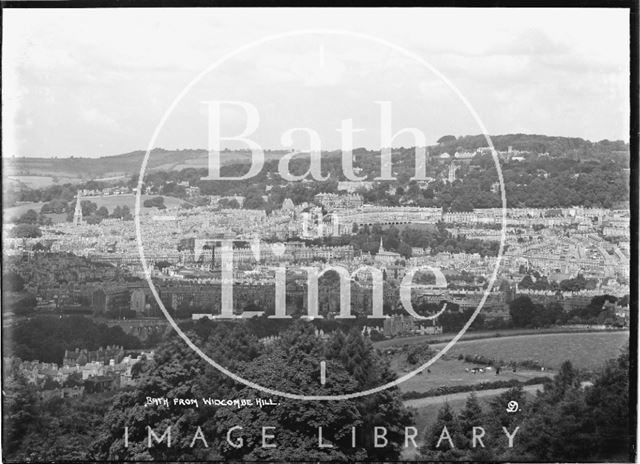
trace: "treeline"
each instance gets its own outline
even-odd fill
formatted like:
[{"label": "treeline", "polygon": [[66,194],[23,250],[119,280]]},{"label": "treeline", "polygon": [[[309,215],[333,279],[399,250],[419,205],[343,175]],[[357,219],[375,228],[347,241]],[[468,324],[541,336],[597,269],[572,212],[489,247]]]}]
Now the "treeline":
[{"label": "treeline", "polygon": [[[32,226],[47,226],[53,223],[52,219],[46,215],[51,214],[57,214],[66,213],[66,222],[72,222],[75,212],[75,202],[67,203],[60,200],[54,200],[44,204],[39,213],[32,209],[28,210],[12,222],[18,226],[23,226],[27,225],[31,227],[16,227],[13,235],[17,237],[38,237],[39,228]],[[122,219],[126,221],[133,220],[133,216],[128,205],[118,205],[110,212],[106,206],[100,206],[99,208],[97,203],[89,200],[81,200],[81,205],[83,221],[88,224],[99,224],[103,219],[111,218]],[[163,196],[159,196],[144,200],[143,206],[148,208],[155,207],[159,209],[165,209],[164,200]]]},{"label": "treeline", "polygon": [[133,336],[126,334],[119,326],[109,327],[105,324],[99,324],[88,318],[80,316],[69,316],[65,317],[53,316],[43,316],[20,321],[7,332],[3,344],[5,356],[14,356],[23,360],[62,363],[65,350],[75,350],[76,348],[93,350],[110,345],[122,346],[126,349],[135,349],[141,346],[140,340]]},{"label": "treeline", "polygon": [[551,381],[550,377],[542,376],[528,379],[522,382],[516,379],[491,381],[483,382],[478,384],[464,385],[457,385],[443,386],[419,392],[415,391],[409,391],[402,394],[403,400],[418,399],[436,396],[449,395],[457,393],[470,392],[489,390],[504,388],[511,388],[519,386],[544,384]]},{"label": "treeline", "polygon": [[[488,330],[510,328],[544,328],[556,325],[571,324],[581,324],[606,325],[614,327],[622,327],[626,323],[617,316],[613,303],[628,304],[628,295],[619,300],[611,295],[601,295],[593,297],[588,305],[565,311],[562,305],[556,302],[547,304],[534,303],[528,295],[520,295],[509,303],[509,319],[500,318],[488,319],[480,312],[470,327],[471,330]],[[460,330],[469,319],[476,308],[470,308],[462,309],[455,303],[442,300],[438,304],[425,302],[418,304],[415,310],[420,314],[434,314],[446,301],[448,309],[438,317],[437,324],[443,327],[445,333],[456,332]]]},{"label": "treeline", "polygon": [[[514,150],[532,153],[547,153],[552,157],[608,158],[613,157],[619,152],[628,153],[629,145],[621,140],[611,141],[605,139],[597,142],[593,142],[580,138],[576,138],[530,134],[507,134],[490,136],[495,149],[499,151],[507,151],[510,146]],[[485,135],[465,136],[456,137],[449,135],[440,137],[438,146],[430,147],[435,155],[447,152],[451,154],[458,150],[473,151],[478,148],[488,146]]]},{"label": "treeline", "polygon": [[533,302],[529,296],[522,294],[509,303],[509,310],[512,326],[519,328],[533,328],[546,327],[557,324],[601,324],[621,327],[622,323],[618,318],[612,304],[618,301],[617,297],[610,295],[600,295],[593,297],[588,305],[572,309],[568,312],[564,310],[561,304],[556,302],[545,305]]},{"label": "treeline", "polygon": [[71,202],[76,196],[78,190],[98,190],[119,185],[124,185],[126,181],[112,182],[105,182],[93,180],[77,184],[67,183],[59,185],[53,185],[36,189],[30,188],[12,188],[7,191],[8,197],[5,206],[11,206],[18,202],[51,202],[55,200],[60,200],[64,202]]},{"label": "treeline", "polygon": [[548,278],[535,271],[532,272],[525,275],[519,284],[519,288],[524,289],[554,291],[573,292],[585,290],[592,290],[596,288],[598,283],[597,279],[587,279],[582,274],[578,274],[577,276],[557,282],[549,282]]},{"label": "treeline", "polygon": [[[635,428],[631,429],[629,395],[629,355],[627,346],[617,359],[611,360],[596,374],[592,386],[582,387],[580,373],[567,361],[563,363],[557,375],[533,398],[524,394],[521,386],[515,387],[491,400],[485,405],[481,405],[474,393],[469,396],[465,405],[457,414],[448,403],[439,410],[435,423],[425,431],[420,458],[432,461],[492,461],[535,462],[556,461],[565,462],[632,461],[632,447],[635,443]],[[483,446],[476,440],[474,447],[473,427],[482,427],[484,431]],[[506,405],[514,400],[518,406],[517,412],[508,412]],[[503,427],[514,437],[511,448]]]}]

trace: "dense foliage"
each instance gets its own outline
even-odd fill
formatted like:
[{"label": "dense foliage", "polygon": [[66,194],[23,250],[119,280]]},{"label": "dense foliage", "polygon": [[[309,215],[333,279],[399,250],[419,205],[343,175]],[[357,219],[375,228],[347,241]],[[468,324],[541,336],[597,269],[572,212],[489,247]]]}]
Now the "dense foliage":
[{"label": "dense foliage", "polygon": [[[159,349],[152,363],[145,367],[139,388],[119,394],[103,425],[100,438],[94,446],[95,456],[100,459],[169,460],[233,459],[286,461],[304,459],[320,460],[333,459],[394,459],[398,457],[405,425],[410,425],[411,416],[401,403],[396,388],[360,399],[330,402],[300,401],[279,397],[277,406],[234,408],[217,407],[179,408],[144,407],[145,397],[246,398],[266,397],[254,390],[234,382],[209,366],[181,341],[174,337]],[[233,371],[249,380],[278,390],[307,395],[332,395],[358,391],[392,380],[394,376],[357,330],[347,333],[337,332],[325,341],[317,336],[309,323],[297,322],[272,345],[262,345],[241,325],[216,325],[204,321],[191,325],[190,335],[203,350]],[[374,424],[388,427],[389,447],[377,449],[370,444],[371,436],[359,435],[355,448],[351,448],[351,426],[370,430]],[[147,424],[157,431],[162,431],[170,424],[178,441],[169,448],[166,443],[147,448]],[[261,426],[274,425],[278,448],[263,449],[260,442]],[[237,425],[243,427],[244,446],[236,449],[226,442],[226,430]],[[210,447],[188,446],[198,425],[202,430]],[[318,425],[331,433],[324,438],[334,444],[334,448],[318,448]],[[325,386],[319,383],[319,359],[325,359],[327,364],[327,380]],[[122,438],[124,425],[129,426],[130,446],[124,449]]]},{"label": "dense foliage", "polygon": [[21,320],[9,330],[5,332],[3,344],[5,356],[15,356],[23,360],[37,360],[43,362],[54,362],[61,365],[65,350],[84,349],[93,350],[110,345],[123,346],[124,349],[134,349],[140,347],[140,342],[136,337],[126,334],[119,326],[109,327],[104,324],[99,324],[88,318],[80,316],[51,316]]},{"label": "dense foliage", "polygon": [[529,296],[521,295],[510,302],[509,309],[512,326],[521,328],[532,327],[547,327],[556,324],[573,323],[618,325],[615,310],[611,307],[607,307],[604,302],[615,303],[618,299],[611,295],[598,295],[592,298],[588,305],[565,312],[561,304],[556,302],[545,305],[537,303],[533,303]]},{"label": "dense foliage", "polygon": [[[631,455],[632,447],[635,442],[630,422],[629,397],[629,355],[627,347],[617,359],[609,361],[597,374],[592,386],[582,386],[579,374],[568,361],[563,364],[558,374],[532,400],[525,396],[521,386],[516,387],[489,401],[488,406],[482,407],[474,394],[470,395],[464,408],[458,414],[447,404],[440,410],[435,424],[426,431],[422,454],[422,459],[437,460],[490,460],[524,462],[540,461],[595,462],[614,460],[627,461]],[[471,438],[474,425],[485,428],[484,448],[477,442],[474,448]],[[502,427],[512,433],[519,427],[511,449]],[[518,413],[508,413],[505,406],[511,401],[517,401],[519,406]],[[441,440],[445,425],[452,441]]]}]

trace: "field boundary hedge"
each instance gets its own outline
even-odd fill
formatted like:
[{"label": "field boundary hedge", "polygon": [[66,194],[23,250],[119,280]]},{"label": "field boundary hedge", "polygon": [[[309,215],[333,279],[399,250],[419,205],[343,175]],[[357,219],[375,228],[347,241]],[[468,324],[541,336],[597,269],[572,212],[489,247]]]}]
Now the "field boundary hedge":
[{"label": "field boundary hedge", "polygon": [[520,385],[532,385],[549,383],[553,380],[549,377],[535,377],[523,382],[515,379],[507,380],[501,380],[489,382],[483,382],[478,384],[470,385],[444,386],[430,389],[424,392],[409,391],[402,394],[402,400],[416,399],[439,396],[451,394],[483,390],[489,390],[503,388],[511,388]]}]

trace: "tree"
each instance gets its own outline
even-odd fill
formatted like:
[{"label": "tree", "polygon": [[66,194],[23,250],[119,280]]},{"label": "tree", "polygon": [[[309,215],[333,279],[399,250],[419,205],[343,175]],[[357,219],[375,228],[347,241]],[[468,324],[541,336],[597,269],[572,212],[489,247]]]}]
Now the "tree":
[{"label": "tree", "polygon": [[34,295],[27,294],[12,302],[9,309],[12,309],[15,315],[21,316],[32,313],[38,303]]},{"label": "tree", "polygon": [[67,211],[68,206],[67,202],[61,199],[55,199],[51,201],[44,204],[41,209],[41,214],[52,213],[58,214],[63,213]]},{"label": "tree", "polygon": [[578,274],[575,278],[569,279],[564,280],[560,282],[560,289],[563,291],[578,291],[583,290],[587,288],[587,281],[582,274]]},{"label": "tree", "polygon": [[17,272],[13,271],[9,271],[2,274],[2,284],[5,291],[12,292],[21,292],[24,288],[24,279]]},{"label": "tree", "polygon": [[35,393],[22,374],[17,374],[8,377],[3,386],[3,393],[2,397],[3,405],[3,435],[5,452],[12,453],[19,449],[24,435],[37,415]]},{"label": "tree", "polygon": [[33,224],[29,224],[23,223],[24,224],[19,224],[14,227],[11,231],[11,236],[18,238],[37,238],[42,236],[41,230],[38,225]]},{"label": "tree", "polygon": [[493,455],[489,450],[490,446],[486,448],[481,447],[480,443],[475,443],[475,448],[473,441],[473,427],[484,425],[484,413],[479,403],[475,392],[472,392],[467,398],[465,406],[458,415],[458,421],[460,433],[460,447],[467,450],[466,460],[475,461],[488,461],[492,459]]},{"label": "tree", "polygon": [[119,206],[116,206],[111,214],[111,217],[116,218],[122,218],[123,214],[122,211],[122,207],[118,205]]},{"label": "tree", "polygon": [[446,403],[438,412],[437,419],[433,426],[428,429],[425,435],[423,446],[421,448],[421,456],[427,460],[440,461],[453,461],[458,460],[465,454],[463,450],[460,450],[460,430],[458,421],[452,409],[448,403]]},{"label": "tree", "polygon": [[56,316],[43,316],[19,321],[12,330],[12,343],[6,346],[6,351],[11,355],[19,357],[24,360],[37,360],[43,362],[53,362],[62,364],[65,349],[73,350],[77,348],[93,350],[110,345],[122,346],[126,349],[135,349],[140,347],[140,341],[132,335],[125,334],[121,327],[108,327],[103,324],[98,324],[88,318],[80,316],[71,316],[61,319]]},{"label": "tree", "polygon": [[221,208],[228,209],[236,209],[240,208],[240,205],[238,201],[234,198],[229,199],[227,198],[223,198],[219,200],[218,204]]},{"label": "tree", "polygon": [[473,426],[480,424],[483,412],[477,399],[476,393],[472,392],[467,398],[465,406],[458,416],[458,421],[460,430],[465,436],[468,441],[470,441]]},{"label": "tree", "polygon": [[165,260],[162,260],[155,263],[155,266],[157,269],[162,271],[162,270],[171,266],[171,263]]},{"label": "tree", "polygon": [[101,206],[96,212],[96,215],[102,218],[106,218],[109,217],[109,213],[107,208],[105,206]]},{"label": "tree", "polygon": [[17,224],[36,224],[38,221],[38,213],[32,209],[29,209],[29,210],[20,216],[16,221]]},{"label": "tree", "polygon": [[81,201],[81,205],[82,213],[83,217],[88,217],[94,214],[98,209],[98,207],[96,203],[88,200],[83,200]]},{"label": "tree", "polygon": [[164,197],[160,196],[158,196],[153,198],[144,200],[143,205],[145,207],[155,207],[159,209],[165,209],[166,207],[164,203]]},{"label": "tree", "polygon": [[262,194],[258,192],[247,196],[244,202],[243,206],[247,209],[264,209],[265,205],[265,201],[262,197]]},{"label": "tree", "polygon": [[630,433],[631,422],[630,418],[629,387],[630,366],[629,361],[629,349],[628,345],[622,349],[618,359],[608,361],[603,369],[596,378],[593,387],[588,390],[586,396],[586,403],[594,418],[599,453],[606,456],[626,450],[630,453],[632,444]]},{"label": "tree", "polygon": [[521,295],[514,299],[509,305],[509,312],[514,326],[519,327],[527,327],[531,325],[536,311],[536,306],[527,295]]},{"label": "tree", "polygon": [[122,219],[126,221],[132,220],[133,218],[132,214],[131,214],[129,206],[125,205],[124,205],[122,209]]},{"label": "tree", "polygon": [[437,140],[438,145],[439,144],[447,144],[455,142],[457,140],[456,136],[452,135],[446,135],[441,137]]},{"label": "tree", "polygon": [[[278,406],[266,408],[245,408],[238,411],[226,409],[222,410],[217,421],[221,430],[240,424],[243,428],[242,434],[245,438],[245,447],[237,449],[223,443],[220,450],[225,459],[293,461],[297,459],[330,460],[361,459],[367,455],[360,442],[356,448],[351,448],[351,426],[359,425],[358,410],[354,400],[346,401],[321,402],[280,401]],[[311,352],[300,351],[288,352],[286,343],[277,347],[271,355],[259,357],[248,366],[245,375],[251,375],[251,379],[263,385],[269,385],[280,390],[293,391],[302,394],[318,394],[333,395],[355,390],[357,384],[336,361],[327,361],[328,377],[325,386],[320,386],[318,380],[318,362],[313,353],[314,349],[310,345]],[[254,439],[249,441],[248,437],[260,437],[261,427],[267,423],[276,427],[274,434],[278,449],[263,449],[259,440]],[[324,432],[323,442],[332,444],[333,448],[318,448],[318,427],[322,427]],[[239,392],[240,397],[250,397],[252,390],[245,388]]]},{"label": "tree", "polygon": [[[139,387],[134,391],[120,393],[114,400],[112,409],[107,413],[94,449],[98,459],[209,460],[330,460],[397,459],[403,444],[404,424],[411,424],[409,412],[402,406],[397,390],[361,399],[328,402],[280,400],[277,406],[234,408],[214,407],[186,408],[144,408],[145,396],[233,398],[256,399],[256,391],[234,381],[210,367],[179,339],[173,336],[159,347],[154,357],[139,375]],[[249,380],[275,389],[307,395],[333,395],[359,391],[359,382],[342,362],[349,350],[359,351],[365,348],[362,359],[370,357],[367,343],[360,346],[353,340],[348,344],[347,337],[339,337],[328,343],[315,334],[314,327],[310,322],[297,321],[272,345],[261,345],[248,329],[249,324],[229,324],[199,321],[185,323],[183,328],[191,339],[214,359],[224,363],[225,367]],[[175,440],[170,448],[160,444],[147,450],[147,425],[160,434],[170,423]],[[371,423],[388,427],[389,447],[376,449],[368,444]],[[274,426],[276,449],[264,449],[261,445],[262,426]],[[226,432],[233,426],[243,427],[236,434],[244,439],[242,448],[235,448],[226,442]],[[209,442],[209,447],[188,447],[198,425]],[[327,377],[324,386],[319,383],[319,368],[321,359],[326,362]],[[323,442],[332,444],[334,448],[318,448],[318,426],[323,427]],[[125,449],[122,434],[125,423],[129,428],[129,447]],[[355,449],[351,445],[351,427],[359,428]],[[361,372],[363,382],[371,375]],[[366,410],[372,417],[362,416]]]}]

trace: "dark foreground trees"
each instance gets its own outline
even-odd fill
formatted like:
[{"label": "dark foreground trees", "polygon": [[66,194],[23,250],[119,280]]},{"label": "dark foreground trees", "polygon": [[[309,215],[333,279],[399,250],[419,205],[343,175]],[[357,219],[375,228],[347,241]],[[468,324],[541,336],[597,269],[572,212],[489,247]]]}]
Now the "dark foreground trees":
[{"label": "dark foreground trees", "polygon": [[[422,457],[431,460],[490,460],[526,462],[537,461],[597,462],[608,461],[626,461],[630,459],[635,438],[631,432],[629,410],[629,354],[627,346],[617,359],[609,361],[596,376],[592,386],[582,384],[580,374],[566,361],[552,382],[548,384],[532,399],[527,399],[520,386],[512,389],[481,406],[472,394],[461,412],[456,414],[447,403],[440,411],[436,423],[426,431],[422,448]],[[485,433],[484,448],[477,441],[475,448],[470,438],[473,425],[481,426]],[[512,434],[518,428],[511,448],[502,427]],[[506,410],[510,401],[516,401],[519,407],[517,412],[511,413]],[[440,440],[445,425],[452,440]]]},{"label": "dark foreground trees", "polygon": [[[106,416],[99,437],[93,448],[96,459],[163,460],[191,460],[214,459],[287,461],[291,460],[398,459],[404,442],[404,427],[412,425],[412,416],[401,403],[397,389],[393,389],[361,398],[337,401],[294,400],[264,393],[236,382],[209,366],[179,339],[174,338],[159,349],[154,361],[145,367],[139,386],[134,390],[120,393]],[[301,395],[336,395],[364,390],[391,381],[395,376],[357,331],[346,334],[338,332],[327,340],[316,334],[312,323],[297,322],[270,346],[259,343],[242,325],[221,325],[203,321],[193,325],[189,333],[204,352],[247,380],[273,389]],[[272,399],[277,405],[242,407],[203,405],[202,397],[217,399]],[[200,398],[199,407],[160,406],[144,407],[146,397]],[[148,425],[160,437],[171,425],[172,443],[168,448],[165,441],[148,448]],[[386,427],[387,446],[376,448],[372,445],[374,426]],[[277,444],[274,448],[263,447],[263,427],[270,427],[268,444]],[[320,361],[326,361],[326,383],[320,383]],[[236,447],[227,440],[227,432],[234,427],[232,442],[242,439],[242,446]],[[200,438],[190,447],[199,426],[207,445]],[[124,446],[124,426],[129,430],[129,447]],[[323,447],[319,446],[318,426],[323,428]],[[356,427],[356,444],[352,446],[352,427]]]}]

